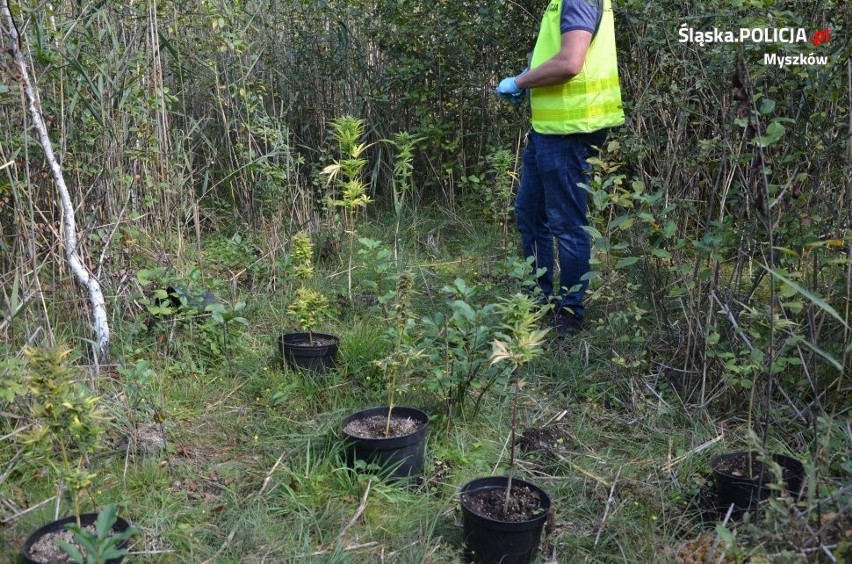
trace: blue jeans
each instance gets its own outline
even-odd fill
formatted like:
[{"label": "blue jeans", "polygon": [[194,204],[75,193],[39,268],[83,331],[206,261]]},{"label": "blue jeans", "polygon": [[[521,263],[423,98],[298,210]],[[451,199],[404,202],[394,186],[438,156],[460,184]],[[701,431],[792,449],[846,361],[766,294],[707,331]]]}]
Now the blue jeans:
[{"label": "blue jeans", "polygon": [[[588,192],[577,184],[588,183],[588,158],[596,152],[594,148],[602,146],[606,138],[606,131],[566,135],[545,135],[530,131],[524,155],[522,174],[515,205],[515,210],[524,256],[535,258],[535,268],[546,268],[545,272],[537,281],[545,297],[553,297],[559,307],[570,308],[576,317],[582,319],[584,314],[583,298],[589,281],[580,279],[589,271],[590,237],[583,227],[587,225]],[[559,251],[560,285],[555,295],[553,283],[554,237]]]}]

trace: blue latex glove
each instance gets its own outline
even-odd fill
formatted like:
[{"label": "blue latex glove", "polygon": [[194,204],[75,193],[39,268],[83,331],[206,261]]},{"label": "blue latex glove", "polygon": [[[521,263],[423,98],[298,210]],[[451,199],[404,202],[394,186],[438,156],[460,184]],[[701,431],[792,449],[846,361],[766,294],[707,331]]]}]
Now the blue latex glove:
[{"label": "blue latex glove", "polygon": [[522,103],[525,91],[518,87],[515,81],[515,77],[507,77],[500,82],[497,88],[496,93],[499,98],[507,101],[515,105]]},{"label": "blue latex glove", "polygon": [[502,80],[499,84],[497,88],[497,95],[501,97],[506,96],[518,96],[522,94],[522,90],[516,85],[515,78],[517,77],[507,77]]}]

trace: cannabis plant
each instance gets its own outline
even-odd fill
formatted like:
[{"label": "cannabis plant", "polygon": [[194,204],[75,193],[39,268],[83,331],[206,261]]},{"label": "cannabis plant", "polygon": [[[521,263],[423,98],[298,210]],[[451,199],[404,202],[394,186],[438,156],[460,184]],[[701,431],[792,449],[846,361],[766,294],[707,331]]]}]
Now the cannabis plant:
[{"label": "cannabis plant", "polygon": [[515,157],[508,150],[502,149],[494,152],[485,158],[489,166],[492,181],[487,196],[491,217],[501,225],[502,247],[505,251],[507,247],[509,221],[511,217],[513,206],[513,189],[518,177],[514,170]]},{"label": "cannabis plant", "polygon": [[[308,287],[303,284],[296,292],[296,296],[288,307],[287,313],[300,328],[309,334],[310,345],[313,345],[313,330],[320,322],[331,317],[331,306],[327,298],[319,292]],[[304,281],[312,277],[314,273],[313,262],[313,247],[310,237],[303,231],[294,236],[292,253],[294,261],[294,273]]]},{"label": "cannabis plant", "polygon": [[369,145],[361,141],[365,132],[365,123],[363,119],[350,116],[343,116],[334,120],[331,125],[331,135],[338,142],[340,159],[325,167],[322,172],[327,177],[330,184],[336,181],[337,189],[329,200],[332,205],[342,208],[347,229],[353,231],[358,210],[371,202],[371,198],[366,193],[368,185],[363,179],[363,170],[367,163],[363,155]]},{"label": "cannabis plant", "polygon": [[397,393],[405,388],[399,380],[400,375],[404,375],[410,366],[425,357],[422,351],[415,348],[412,343],[411,331],[414,321],[410,314],[410,301],[413,289],[413,277],[410,271],[405,271],[399,276],[395,294],[395,300],[388,320],[389,324],[388,335],[394,345],[389,355],[374,362],[384,372],[388,398],[388,410],[385,434],[389,433],[393,409],[395,405]]},{"label": "cannabis plant", "polygon": [[543,342],[548,329],[537,329],[538,323],[545,310],[539,307],[530,296],[519,293],[498,303],[498,312],[502,319],[501,329],[492,343],[491,365],[505,363],[511,367],[515,385],[513,401],[510,446],[510,469],[504,504],[504,513],[508,511],[508,505],[515,465],[515,442],[517,422],[518,401],[522,385],[519,369],[541,354]]},{"label": "cannabis plant", "polygon": [[393,178],[393,202],[396,219],[394,243],[394,258],[398,261],[398,254],[400,230],[405,207],[405,202],[407,194],[413,191],[413,170],[414,148],[417,142],[421,141],[423,137],[417,137],[407,132],[399,132],[394,135],[392,140],[386,141],[396,147],[396,154],[394,159]]},{"label": "cannabis plant", "polygon": [[363,171],[368,161],[362,156],[369,145],[361,141],[365,132],[365,123],[363,119],[350,116],[343,116],[332,121],[332,135],[339,145],[339,160],[324,168],[322,172],[328,177],[329,184],[336,182],[337,190],[330,198],[330,204],[342,209],[349,240],[348,275],[348,292],[350,303],[353,303],[352,288],[352,265],[355,236],[355,226],[358,210],[370,203],[371,199],[366,193],[368,185],[363,178]]},{"label": "cannabis plant", "polygon": [[25,352],[24,384],[29,394],[25,415],[30,428],[19,436],[33,459],[45,461],[57,480],[59,489],[67,486],[72,492],[75,514],[79,518],[80,512],[79,493],[91,484],[96,475],[90,471],[89,457],[100,447],[107,416],[99,405],[99,398],[80,382],[76,373],[67,363],[70,350],[58,348],[27,348]]},{"label": "cannabis plant", "polygon": [[313,244],[309,236],[303,232],[299,232],[293,237],[292,246],[292,255],[294,263],[294,272],[297,277],[303,280],[311,278],[314,274],[313,263]]},{"label": "cannabis plant", "polygon": [[57,541],[57,545],[77,564],[105,564],[115,559],[123,557],[128,554],[128,550],[120,546],[131,537],[142,533],[138,528],[130,527],[120,532],[113,532],[113,527],[117,519],[117,513],[115,505],[111,504],[103,508],[98,515],[95,525],[95,531],[91,532],[83,528],[78,524],[72,524],[65,526],[73,532],[76,545],[63,541]]},{"label": "cannabis plant", "polygon": [[313,331],[320,322],[331,317],[331,306],[327,298],[318,292],[302,285],[296,292],[296,296],[288,308],[287,313],[297,324],[300,328],[309,334],[310,345],[313,345]]}]

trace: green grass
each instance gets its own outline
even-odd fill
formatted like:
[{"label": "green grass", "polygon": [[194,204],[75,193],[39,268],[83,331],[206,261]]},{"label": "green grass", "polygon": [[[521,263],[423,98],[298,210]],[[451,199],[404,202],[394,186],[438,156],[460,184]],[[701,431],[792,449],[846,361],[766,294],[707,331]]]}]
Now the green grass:
[{"label": "green grass", "polygon": [[[284,368],[276,353],[276,338],[289,327],[284,315],[292,284],[277,292],[243,291],[249,325],[233,336],[226,354],[211,354],[200,340],[205,331],[203,319],[176,328],[170,339],[167,324],[152,331],[138,330],[143,320],[126,320],[115,339],[128,354],[124,361],[148,359],[156,373],[142,395],[150,401],[129,412],[121,380],[103,381],[101,394],[116,416],[110,431],[111,445],[97,460],[98,479],[85,497],[86,510],[112,502],[145,534],[132,548],[150,562],[312,561],[317,562],[454,562],[460,557],[461,521],[456,492],[461,484],[476,477],[507,473],[511,399],[508,389],[493,389],[475,417],[465,412],[448,422],[441,405],[420,389],[409,392],[401,403],[423,407],[432,413],[423,485],[408,488],[382,483],[345,466],[339,426],[347,413],[387,403],[382,378],[372,363],[390,350],[382,338],[387,325],[370,304],[343,305],[339,320],[319,329],[341,336],[340,369],[320,376]],[[708,475],[710,454],[746,446],[750,440],[743,422],[725,423],[724,437],[699,453],[693,450],[721,435],[723,425],[709,410],[683,406],[672,387],[662,387],[642,369],[627,371],[611,363],[615,329],[593,322],[587,332],[564,343],[548,342],[548,353],[526,370],[520,404],[521,426],[559,426],[571,439],[559,454],[520,453],[518,475],[543,486],[552,498],[556,514],[542,541],[541,555],[561,561],[626,562],[671,560],[681,544],[714,528],[697,518],[697,498]],[[470,224],[443,226],[423,218],[422,230],[440,229],[437,247],[414,246],[402,258],[417,269],[417,311],[425,312],[442,298],[438,290],[458,275],[482,284],[486,298],[515,290],[510,281],[496,274],[495,230],[476,229]],[[740,525],[739,556],[780,552],[790,529],[801,528],[798,519],[776,507],[771,526]],[[0,493],[23,508],[49,498],[54,492],[39,463],[22,462],[3,484]],[[144,455],[127,452],[121,440],[131,422],[151,423],[154,404],[166,418],[167,452]],[[840,468],[849,453],[849,441],[836,429],[823,454],[832,453],[817,483],[821,495],[826,495],[843,480]],[[10,555],[33,528],[52,518],[52,503],[12,521],[0,533],[0,549]],[[782,450],[808,430],[789,425],[774,430],[769,446]],[[318,276],[319,287],[345,296],[345,276]],[[810,453],[802,447],[797,453],[810,463]],[[589,315],[604,318],[592,307]]]}]

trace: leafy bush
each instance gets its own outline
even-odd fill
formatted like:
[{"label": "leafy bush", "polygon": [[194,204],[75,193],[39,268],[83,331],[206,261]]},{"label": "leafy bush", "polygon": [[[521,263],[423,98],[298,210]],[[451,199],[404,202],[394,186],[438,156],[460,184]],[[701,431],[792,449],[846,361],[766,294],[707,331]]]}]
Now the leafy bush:
[{"label": "leafy bush", "polygon": [[500,321],[495,303],[481,303],[476,300],[478,292],[476,286],[469,286],[462,278],[457,278],[452,285],[444,286],[441,291],[445,296],[444,309],[423,317],[418,322],[417,345],[426,355],[422,385],[446,405],[448,416],[461,413],[470,401],[474,401],[473,412],[477,412],[480,401],[495,384],[506,382],[509,374],[502,368],[491,364],[491,343],[499,327]]}]

